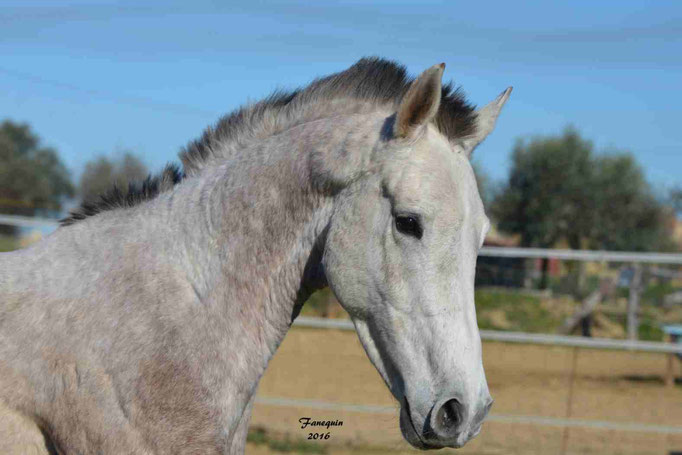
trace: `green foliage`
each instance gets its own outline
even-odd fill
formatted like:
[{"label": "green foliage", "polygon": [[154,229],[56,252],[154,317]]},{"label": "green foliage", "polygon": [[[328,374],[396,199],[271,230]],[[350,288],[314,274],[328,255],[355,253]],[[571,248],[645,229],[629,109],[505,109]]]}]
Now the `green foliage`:
[{"label": "green foliage", "polygon": [[569,128],[560,136],[535,138],[529,141],[518,141],[513,152],[511,173],[508,181],[492,203],[491,212],[498,222],[499,229],[506,232],[520,234],[522,246],[553,247],[557,242],[564,241],[572,248],[579,249],[586,243],[593,249],[632,250],[662,250],[671,248],[665,220],[666,212],[654,196],[641,168],[630,154],[624,153],[594,156],[592,143],[582,138],[574,129]]},{"label": "green foliage", "polygon": [[[579,301],[585,298],[600,286],[601,278],[599,275],[586,275],[581,265],[578,261],[565,261],[565,271],[558,276],[548,277],[548,281],[547,289],[551,290],[553,295],[565,295],[570,296]],[[532,288],[538,288],[541,277],[532,282]]]},{"label": "green foliage", "polygon": [[0,252],[5,252],[12,251],[18,248],[18,245],[16,240],[14,237],[5,235],[0,235]]},{"label": "green foliage", "polygon": [[682,187],[676,187],[671,189],[668,196],[668,199],[671,206],[678,215],[682,215]]},{"label": "green foliage", "polygon": [[655,320],[647,319],[643,319],[639,322],[638,333],[638,339],[644,341],[663,341],[664,334],[659,325]]},{"label": "green foliage", "polygon": [[659,306],[663,304],[665,296],[674,293],[680,289],[667,281],[655,282],[647,285],[642,294],[642,302]]},{"label": "green foliage", "polygon": [[576,240],[586,233],[590,226],[584,215],[590,204],[591,196],[589,185],[592,175],[592,144],[580,137],[576,131],[568,128],[561,137],[536,138],[527,143],[519,140],[514,147],[512,158],[513,163],[508,183],[496,198],[491,207],[493,216],[498,220],[500,230],[521,235],[522,246],[551,247],[561,239]]},{"label": "green foliage", "polygon": [[87,163],[79,183],[79,194],[84,202],[91,202],[97,199],[101,195],[105,193],[115,185],[122,189],[127,188],[129,182],[144,180],[149,173],[147,168],[141,160],[130,152],[127,152],[122,155],[115,158],[109,158],[105,156],[101,156]]},{"label": "green foliage", "polygon": [[[479,329],[485,329],[506,330],[542,333],[550,333],[556,330],[562,322],[561,318],[554,315],[543,306],[541,299],[536,296],[515,292],[482,289],[475,292],[475,298]],[[504,318],[508,325],[502,327],[492,316],[496,309],[504,313]]]},{"label": "green foliage", "polygon": [[305,303],[300,314],[311,316],[321,316],[326,314],[329,303],[331,299],[331,291],[328,286],[313,293]]},{"label": "green foliage", "polygon": [[[0,124],[0,210],[4,213],[28,216],[58,212],[61,208],[63,198],[72,196],[74,192],[69,173],[60,160],[57,152],[53,148],[41,146],[40,141],[27,124],[20,124],[6,120]],[[15,233],[13,229],[4,226],[2,232],[9,234]]]},{"label": "green foliage", "polygon": [[632,250],[637,251],[670,249],[670,236],[666,229],[665,212],[662,206],[656,199],[650,186],[644,176],[643,171],[632,155],[625,153],[599,156],[594,159],[594,175],[591,184],[594,207],[590,217],[593,221],[589,241],[591,248],[614,250]]}]

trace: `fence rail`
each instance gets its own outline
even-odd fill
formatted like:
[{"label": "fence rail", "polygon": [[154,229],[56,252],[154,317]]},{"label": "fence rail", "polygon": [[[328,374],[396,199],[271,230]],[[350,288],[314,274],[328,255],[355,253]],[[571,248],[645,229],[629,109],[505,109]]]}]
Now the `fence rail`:
[{"label": "fence rail", "polygon": [[[486,421],[509,423],[519,423],[546,426],[588,428],[621,431],[666,434],[682,434],[682,426],[648,424],[633,422],[617,422],[587,419],[563,418],[540,416],[520,415],[498,414],[494,412],[486,417]],[[396,406],[385,406],[330,402],[317,400],[299,399],[281,397],[263,396],[258,395],[255,399],[256,403],[268,406],[308,408],[329,411],[339,411],[375,414],[383,414],[394,415],[398,413]]]},{"label": "fence rail", "polygon": [[[479,254],[483,256],[518,258],[549,258],[584,261],[669,264],[682,264],[682,254],[670,253],[651,253],[553,249],[502,247],[483,247]],[[647,342],[635,341],[636,335],[630,333],[630,340],[618,340],[539,334],[518,333],[501,331],[481,330],[482,340],[522,343],[569,346],[588,348],[653,352],[682,354],[682,344]],[[52,219],[0,214],[0,224],[4,224],[25,227],[58,227],[58,220]],[[352,322],[345,321],[299,317],[295,324],[304,326],[353,330]],[[638,295],[635,295],[635,304],[628,314],[629,324],[636,327],[636,313]]]},{"label": "fence rail", "polygon": [[537,248],[495,247],[483,247],[479,253],[482,256],[522,258],[551,258],[567,260],[589,261],[602,262],[606,261],[611,262],[630,262],[645,263],[668,264],[682,264],[682,254],[674,253],[619,252],[613,251],[585,250],[549,249]]},{"label": "fence rail", "polygon": [[[592,338],[486,330],[481,330],[481,339],[489,341],[496,341],[518,343],[565,346],[587,348],[682,354],[682,344]],[[531,248],[497,247],[483,247],[479,254],[483,256],[526,258],[553,258],[567,260],[624,262],[668,264],[682,264],[682,254],[666,253],[619,252],[607,251],[573,250]],[[40,218],[0,214],[0,224],[5,224],[23,227],[58,227],[58,221],[54,219]],[[304,317],[299,317],[294,324],[300,326],[354,330],[352,321]]]},{"label": "fence rail", "polygon": [[[651,263],[662,264],[682,264],[682,254],[672,253],[622,252],[609,251],[530,248],[502,247],[483,247],[478,254],[482,256],[524,258],[553,258],[566,260],[595,261]],[[55,219],[30,217],[0,214],[0,224],[24,227],[57,227],[60,223]]]},{"label": "fence rail", "polygon": [[29,217],[25,216],[0,214],[0,224],[21,227],[58,227],[59,223],[58,220],[53,219]]},{"label": "fence rail", "polygon": [[[576,349],[583,348],[646,352],[667,354],[668,358],[672,358],[674,354],[682,354],[682,344],[606,339],[595,338],[487,330],[480,330],[482,340],[500,342],[560,346],[572,347]],[[565,417],[554,417],[538,415],[492,414],[485,420],[494,422],[557,427],[562,427],[565,433],[570,428],[586,428],[603,430],[676,435],[682,434],[682,426],[648,423],[612,421],[574,418],[569,411]],[[335,411],[343,411],[376,414],[396,414],[396,407],[348,403],[329,402],[316,400],[267,396],[257,396],[256,402],[266,406],[299,407]],[[294,322],[294,326],[354,331],[353,321],[300,316]],[[577,351],[574,351],[571,376],[571,389],[575,380]],[[573,394],[569,392],[569,404],[573,399]]]},{"label": "fence rail", "polygon": [[[481,340],[488,341],[509,342],[513,343],[547,345],[599,349],[632,351],[676,354],[682,354],[682,344],[596,338],[542,334],[488,330],[480,330]],[[294,322],[295,326],[329,329],[354,330],[354,324],[349,320],[327,319],[323,318],[299,316]]]}]

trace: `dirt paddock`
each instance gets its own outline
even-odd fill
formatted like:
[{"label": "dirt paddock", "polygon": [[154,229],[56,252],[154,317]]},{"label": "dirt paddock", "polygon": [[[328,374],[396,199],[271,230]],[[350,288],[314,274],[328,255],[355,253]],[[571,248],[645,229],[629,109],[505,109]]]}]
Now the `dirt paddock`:
[{"label": "dirt paddock", "polygon": [[[288,433],[294,437],[307,437],[308,431],[301,429],[297,419],[304,416],[322,420],[343,420],[344,426],[330,429],[330,440],[319,445],[327,445],[330,453],[346,453],[349,442],[358,449],[351,453],[364,453],[363,446],[380,447],[394,451],[413,451],[402,439],[398,425],[398,408],[384,384],[366,356],[354,332],[298,328],[291,331],[275,356],[259,387],[259,396],[395,408],[393,413],[350,412],[309,407],[274,406],[260,403],[255,409],[251,425]],[[484,343],[484,361],[491,394],[496,399],[491,413],[501,418],[486,423],[481,434],[464,448],[452,453],[493,454],[560,454],[565,437],[566,454],[667,454],[673,450],[682,450],[682,435],[572,426],[565,435],[565,427],[546,424],[541,425],[507,421],[514,416],[529,416],[560,419],[567,419],[570,375],[574,352],[572,348],[496,343]],[[663,376],[666,370],[666,356],[657,354],[579,349],[570,415],[570,419],[682,428],[682,383],[673,388],[664,387]]]},{"label": "dirt paddock", "polygon": [[[484,361],[489,384],[495,403],[492,412],[496,417],[485,424],[481,434],[456,454],[560,454],[564,446],[567,454],[666,454],[682,447],[682,383],[670,388],[662,383],[667,361],[665,355],[581,349],[578,353],[572,401],[569,410],[568,397],[573,348],[493,343],[484,343]],[[416,452],[403,441],[398,426],[398,408],[362,349],[355,333],[335,330],[296,328],[290,332],[274,358],[261,383],[258,395],[263,401],[256,404],[251,425],[293,440],[305,440],[310,432],[329,433],[329,439],[316,442],[314,446],[297,449],[274,449],[263,443],[250,443],[246,449],[248,454],[261,455],[283,451],[318,453],[322,451],[331,455]],[[0,409],[0,454],[45,454],[38,431],[25,420]],[[299,420],[303,416],[318,420],[342,420],[344,426],[302,429]],[[568,418],[582,426],[567,428],[553,420]],[[601,423],[636,424],[630,431]],[[542,424],[530,423],[521,418],[528,417],[546,419]],[[651,431],[653,427],[667,427],[667,433]],[[306,401],[292,406],[291,400]],[[589,427],[595,420],[600,427]]]}]

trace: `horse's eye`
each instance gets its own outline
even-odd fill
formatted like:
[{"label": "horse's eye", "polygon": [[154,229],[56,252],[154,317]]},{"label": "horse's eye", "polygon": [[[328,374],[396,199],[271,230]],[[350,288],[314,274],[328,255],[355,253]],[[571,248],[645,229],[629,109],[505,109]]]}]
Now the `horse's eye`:
[{"label": "horse's eye", "polygon": [[397,216],[395,221],[397,230],[403,234],[413,236],[419,239],[421,239],[423,232],[421,225],[417,217],[411,216]]}]

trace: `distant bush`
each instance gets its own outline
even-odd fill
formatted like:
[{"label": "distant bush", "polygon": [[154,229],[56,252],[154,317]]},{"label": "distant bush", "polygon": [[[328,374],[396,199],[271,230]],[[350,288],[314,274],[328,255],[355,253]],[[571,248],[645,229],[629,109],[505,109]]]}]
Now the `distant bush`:
[{"label": "distant bush", "polygon": [[17,241],[13,236],[10,236],[0,235],[0,252],[4,252],[11,251],[17,248],[18,248]]},{"label": "distant bush", "polygon": [[664,334],[657,322],[649,319],[644,319],[640,321],[638,331],[638,339],[644,341],[663,341]]},{"label": "distant bush", "polygon": [[543,333],[555,332],[562,322],[562,316],[549,311],[540,297],[517,292],[508,292],[497,290],[480,289],[476,291],[475,295],[479,329],[507,330]]},{"label": "distant bush", "polygon": [[642,300],[647,303],[650,303],[656,305],[662,305],[664,301],[665,296],[673,293],[681,289],[675,286],[668,282],[661,282],[659,283],[654,283],[647,286],[644,290],[642,294]]}]

